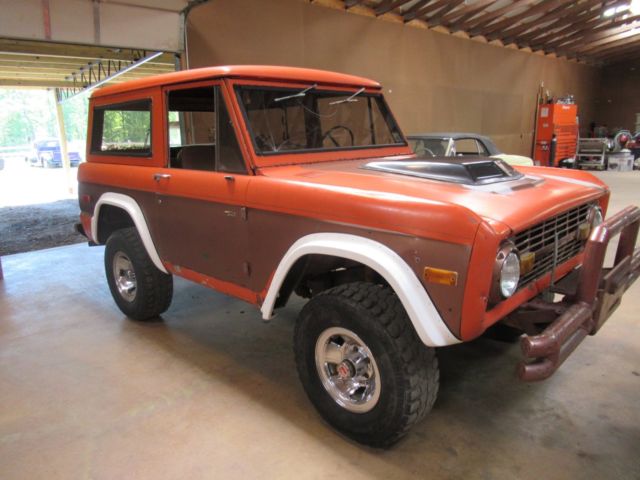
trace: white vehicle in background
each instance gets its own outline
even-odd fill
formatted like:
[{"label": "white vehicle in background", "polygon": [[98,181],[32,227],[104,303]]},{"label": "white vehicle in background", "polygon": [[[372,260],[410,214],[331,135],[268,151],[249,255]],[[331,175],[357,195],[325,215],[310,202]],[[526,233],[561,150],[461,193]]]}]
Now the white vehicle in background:
[{"label": "white vehicle in background", "polygon": [[427,133],[421,134],[408,135],[407,138],[412,149],[419,157],[430,157],[476,156],[497,158],[502,160],[511,165],[518,166],[533,166],[534,162],[531,158],[523,156],[508,154],[501,152],[490,138],[482,135],[471,133]]}]

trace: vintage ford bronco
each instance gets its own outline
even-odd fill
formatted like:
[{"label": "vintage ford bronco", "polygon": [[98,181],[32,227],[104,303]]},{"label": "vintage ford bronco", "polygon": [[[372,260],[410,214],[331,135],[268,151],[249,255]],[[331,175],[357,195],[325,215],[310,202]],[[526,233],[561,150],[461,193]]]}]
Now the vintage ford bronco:
[{"label": "vintage ford bronco", "polygon": [[[359,77],[309,69],[251,66],[202,68],[131,81],[94,91],[90,101],[87,161],[79,170],[80,229],[92,244],[105,244],[106,277],[115,302],[126,316],[140,321],[153,318],[169,309],[173,291],[172,275],[180,276],[259,306],[266,321],[294,294],[310,299],[301,312],[294,333],[295,360],[304,389],[322,416],[339,431],[364,444],[388,447],[431,409],[438,391],[439,373],[435,348],[472,340],[497,323],[519,330],[524,358],[517,371],[524,381],[540,380],[552,374],[587,334],[594,334],[617,306],[623,293],[640,273],[640,249],[635,250],[640,210],[631,206],[604,221],[609,197],[607,186],[586,172],[534,167],[514,168],[497,159],[472,157],[416,159],[388,107],[378,83]],[[613,268],[603,268],[605,249],[612,235],[620,238]]]}]

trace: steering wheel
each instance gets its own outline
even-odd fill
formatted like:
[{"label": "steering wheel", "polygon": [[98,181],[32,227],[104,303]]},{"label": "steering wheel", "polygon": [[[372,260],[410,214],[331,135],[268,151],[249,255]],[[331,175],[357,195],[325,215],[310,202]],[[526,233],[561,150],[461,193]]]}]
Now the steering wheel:
[{"label": "steering wheel", "polygon": [[423,146],[419,146],[414,153],[418,156],[422,156],[427,153],[433,157],[437,156],[428,148]]},{"label": "steering wheel", "polygon": [[287,138],[272,150],[276,152],[282,150],[282,148],[287,146],[291,147],[292,150],[303,149],[305,148],[305,146],[294,142],[289,138]]},{"label": "steering wheel", "polygon": [[337,148],[341,146],[338,142],[333,136],[333,132],[339,129],[346,130],[350,137],[351,142],[351,146],[353,146],[355,142],[354,141],[354,136],[353,131],[349,128],[343,125],[335,125],[328,130],[322,135],[321,142],[324,143],[325,139],[329,138]]}]

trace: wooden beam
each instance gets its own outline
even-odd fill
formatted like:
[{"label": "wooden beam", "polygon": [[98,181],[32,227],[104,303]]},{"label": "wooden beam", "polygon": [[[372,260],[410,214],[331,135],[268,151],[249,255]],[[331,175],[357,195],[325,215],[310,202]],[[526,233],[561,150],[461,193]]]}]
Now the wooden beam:
[{"label": "wooden beam", "polygon": [[481,11],[494,2],[490,0],[478,0],[477,2],[472,4],[464,5],[443,16],[441,20],[441,24],[447,26],[451,24],[454,20],[458,21],[467,19],[472,17],[476,15]]},{"label": "wooden beam", "polygon": [[416,3],[402,13],[403,20],[406,22],[410,21],[416,18],[416,13],[421,9],[431,2],[433,0],[417,0]]},{"label": "wooden beam", "polygon": [[528,6],[536,0],[517,0],[510,4],[504,6],[493,11],[488,12],[481,16],[467,23],[460,26],[460,29],[467,31],[471,36],[475,36],[479,34],[479,28],[486,27],[501,17],[506,13],[510,11],[513,11],[523,6]]},{"label": "wooden beam", "polygon": [[634,16],[635,20],[628,24],[620,27],[610,29],[595,31],[597,29],[593,29],[591,34],[581,36],[580,38],[569,43],[563,44],[559,50],[565,51],[566,50],[572,50],[582,45],[587,45],[595,41],[606,38],[640,27],[640,16]]},{"label": "wooden beam", "polygon": [[636,16],[625,19],[617,19],[613,21],[601,18],[586,22],[581,22],[577,23],[572,26],[573,33],[552,41],[545,42],[544,46],[539,43],[531,46],[532,49],[553,48],[570,42],[575,43],[580,43],[584,37],[586,32],[593,34],[606,31],[617,26],[632,22],[636,19],[640,19],[640,16]]},{"label": "wooden beam", "polygon": [[617,45],[613,47],[605,48],[600,50],[588,52],[581,52],[578,54],[578,58],[588,57],[589,58],[599,58],[597,59],[613,56],[619,53],[622,53],[636,51],[640,51],[640,35],[624,45]]},{"label": "wooden beam", "polygon": [[432,3],[428,4],[420,9],[420,10],[415,12],[414,18],[419,18],[424,20],[429,14],[438,10],[446,6],[450,3],[453,3],[446,0],[436,0]]},{"label": "wooden beam", "polygon": [[[142,50],[124,49],[114,49],[102,47],[81,46],[70,44],[49,43],[30,41],[22,41],[7,39],[0,39],[0,53],[28,54],[41,56],[71,58],[76,59],[97,59],[126,60],[130,61],[136,59],[135,53]],[[165,63],[174,63],[174,56],[170,53],[166,53],[155,60]]]},{"label": "wooden beam", "polygon": [[498,39],[502,40],[505,45],[513,42],[511,39],[520,34],[539,27],[564,14],[573,6],[569,3],[560,0],[556,6],[543,10],[542,13],[538,12],[533,16],[527,18],[534,18],[528,21],[524,21],[518,25],[501,31],[495,32],[487,37],[488,40],[494,40]]},{"label": "wooden beam", "polygon": [[[559,36],[565,36],[570,32],[575,31],[577,26],[594,21],[597,23],[602,21],[602,15],[603,3],[599,0],[592,0],[573,6],[577,9],[569,13],[565,16],[556,20],[552,25],[547,25],[540,31],[534,32],[518,38],[518,42],[524,41],[528,47],[533,44],[548,43],[542,41],[541,37],[550,40]],[[604,5],[608,7],[614,8],[629,0],[623,0],[607,4],[605,1]],[[574,12],[579,14],[574,16]],[[600,8],[593,9],[597,6]]]},{"label": "wooden beam", "polygon": [[597,54],[598,52],[612,50],[632,44],[640,42],[640,31],[631,31],[630,34],[625,37],[616,39],[616,40],[595,46],[587,47],[576,50],[578,55],[588,55]]},{"label": "wooden beam", "polygon": [[364,2],[364,0],[344,0],[345,8],[348,9],[356,6]]},{"label": "wooden beam", "polygon": [[383,0],[374,10],[376,17],[387,13],[409,2],[411,0]]},{"label": "wooden beam", "polygon": [[578,39],[578,42],[585,34],[585,32],[592,32],[603,23],[601,18],[598,18],[587,21],[587,20],[571,24],[560,31],[554,32],[549,35],[539,39],[535,39],[528,43],[533,52],[542,49],[550,51],[563,44],[574,39]]},{"label": "wooden beam", "polygon": [[509,17],[505,16],[502,20],[495,22],[488,26],[477,30],[479,31],[478,35],[483,35],[488,39],[492,36],[499,37],[494,35],[494,33],[510,25],[516,25],[521,21],[534,16],[539,15],[564,4],[569,3],[569,0],[543,0],[531,8],[529,8],[518,14]]},{"label": "wooden beam", "polygon": [[453,18],[445,20],[447,27],[451,32],[463,30],[460,26],[465,24],[468,20],[472,19],[485,10],[486,10],[486,7],[494,3],[494,0],[478,0],[478,2],[474,4],[469,5],[465,8],[466,12],[461,16],[455,18],[455,22]]},{"label": "wooden beam", "polygon": [[[106,60],[93,58],[89,59],[84,58],[62,57],[53,56],[24,54],[4,53],[0,52],[0,62],[8,61],[11,62],[18,62],[27,64],[44,62],[57,64],[61,66],[68,66],[71,68],[79,68],[88,65],[89,62],[94,62],[98,60]],[[161,61],[151,61],[144,65],[162,68],[168,67],[175,68],[175,62],[173,59],[171,62]]]},{"label": "wooden beam", "polygon": [[457,8],[461,4],[466,0],[452,0],[450,1],[445,1],[446,6],[437,10],[433,15],[427,18],[423,17],[422,19],[431,27],[437,26],[442,24],[442,20],[444,17],[443,13],[447,12],[451,12]]},{"label": "wooden beam", "polygon": [[528,42],[542,36],[548,35],[556,29],[567,26],[580,21],[599,17],[601,14],[600,10],[592,11],[591,9],[595,6],[601,4],[601,0],[588,0],[587,2],[571,5],[566,9],[562,11],[549,23],[528,33],[521,35],[508,37],[503,39],[506,44],[514,41],[520,45],[525,44],[528,46]]},{"label": "wooden beam", "polygon": [[0,87],[27,88],[72,88],[74,83],[63,81],[41,80],[9,79],[0,78]]},{"label": "wooden beam", "polygon": [[585,42],[580,46],[575,48],[575,51],[580,52],[590,51],[596,49],[603,47],[606,48],[610,46],[615,46],[619,44],[623,45],[629,42],[622,42],[624,40],[634,36],[640,35],[640,29],[635,26],[629,26],[626,31],[611,35],[607,37],[591,42]]},{"label": "wooden beam", "polygon": [[[61,65],[56,63],[42,62],[33,62],[29,63],[21,62],[13,62],[0,59],[0,72],[11,70],[19,72],[21,71],[58,73],[66,75],[70,75],[72,72],[76,72],[88,66],[86,64],[66,65]],[[153,66],[147,67],[144,65],[136,69],[140,72],[149,75],[174,71],[175,68],[168,66]]]}]

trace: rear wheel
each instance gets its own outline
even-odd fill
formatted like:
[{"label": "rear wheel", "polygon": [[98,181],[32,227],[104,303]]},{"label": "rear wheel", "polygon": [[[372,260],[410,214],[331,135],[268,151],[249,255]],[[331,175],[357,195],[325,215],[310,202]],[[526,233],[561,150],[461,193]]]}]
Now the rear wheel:
[{"label": "rear wheel", "polygon": [[133,319],[143,321],[155,318],[169,308],[172,299],[173,289],[172,276],[161,271],[155,266],[149,257],[136,229],[132,227],[115,231],[106,242],[105,255],[105,271],[111,293],[117,305],[124,314]]},{"label": "rear wheel", "polygon": [[337,286],[313,298],[302,310],[294,334],[295,356],[300,379],[309,398],[326,421],[339,431],[358,442],[377,447],[390,446],[404,436],[414,424],[426,415],[435,402],[439,381],[439,371],[434,349],[426,347],[418,338],[398,298],[389,288],[362,282]]}]

